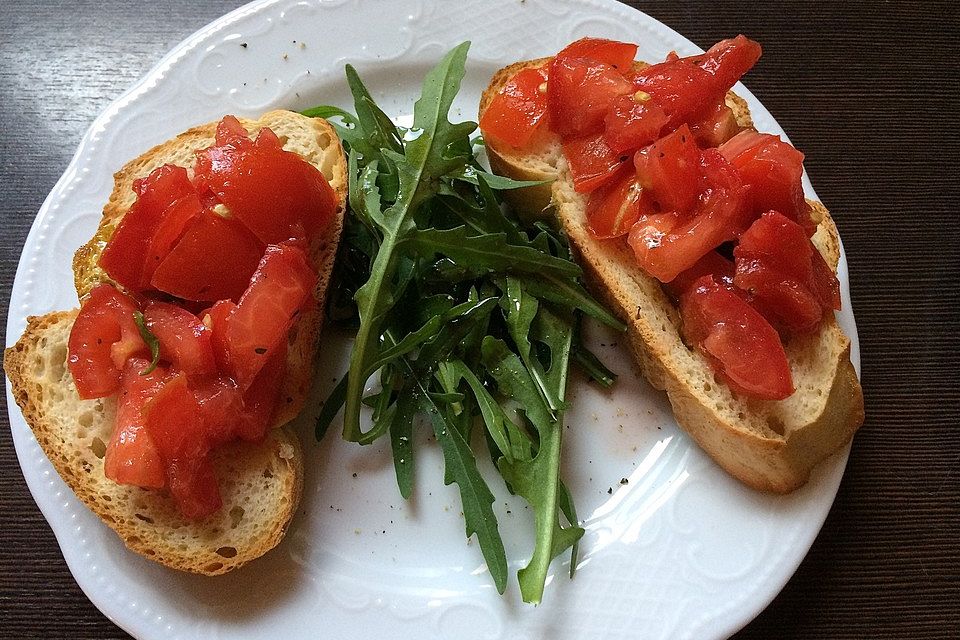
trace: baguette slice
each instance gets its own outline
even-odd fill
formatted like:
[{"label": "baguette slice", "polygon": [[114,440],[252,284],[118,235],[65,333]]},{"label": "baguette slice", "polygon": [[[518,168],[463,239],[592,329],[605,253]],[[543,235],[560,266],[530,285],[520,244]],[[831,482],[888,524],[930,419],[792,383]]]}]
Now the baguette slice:
[{"label": "baguette slice", "polygon": [[[268,127],[282,140],[285,150],[295,152],[322,172],[337,195],[338,208],[327,232],[319,237],[310,248],[310,261],[317,271],[318,279],[315,293],[318,304],[304,311],[290,336],[288,348],[288,372],[284,385],[278,424],[283,424],[294,418],[301,410],[312,380],[311,372],[323,316],[323,305],[342,229],[347,195],[347,169],[345,156],[336,133],[326,120],[306,117],[291,111],[277,110],[265,114],[255,121],[240,118],[241,123],[254,138],[262,127]],[[168,163],[186,167],[191,178],[196,151],[214,144],[217,124],[213,122],[193,128],[155,147],[127,164],[114,175],[114,189],[104,209],[100,224],[93,238],[77,250],[73,260],[76,289],[80,300],[97,284],[112,281],[98,265],[99,257],[122,217],[135,201],[133,181]]]},{"label": "baguette slice", "polygon": [[[850,342],[831,316],[814,335],[793,337],[784,345],[797,391],[783,401],[764,401],[734,395],[724,383],[718,381],[709,363],[698,351],[685,345],[681,337],[679,313],[656,280],[643,272],[623,239],[599,240],[591,236],[586,219],[586,198],[574,190],[572,178],[557,135],[544,131],[526,150],[497,145],[488,139],[486,148],[493,171],[520,180],[552,180],[549,185],[510,192],[512,204],[529,217],[552,212],[568,236],[584,268],[587,285],[626,324],[629,345],[642,373],[655,388],[666,391],[679,425],[727,472],[753,488],[781,493],[788,493],[806,483],[813,468],[848,442],[864,419],[862,391],[850,359]],[[813,241],[831,267],[836,270],[840,255],[836,226],[821,202],[809,201],[819,225]],[[542,66],[549,58],[516,63],[497,72],[480,99],[480,116],[506,82],[522,68]],[[746,102],[731,92],[725,98],[742,127],[753,127]]]},{"label": "baguette slice", "polygon": [[[262,443],[234,442],[212,453],[224,507],[201,522],[182,517],[167,492],[116,484],[104,476],[104,452],[112,433],[117,399],[81,400],[66,365],[68,339],[77,310],[28,318],[28,326],[20,340],[5,352],[4,368],[12,384],[14,396],[43,451],[79,499],[119,535],[129,549],[173,569],[208,575],[224,574],[268,552],[281,541],[300,499],[303,479],[303,455],[299,439],[289,427],[274,428]],[[290,333],[288,371],[277,422],[281,426],[297,415],[306,398],[321,323],[323,304],[343,222],[346,197],[346,162],[338,139],[329,123],[284,111],[273,111],[256,121],[240,120],[252,134],[267,125],[284,141],[284,148],[296,152],[323,172],[337,195],[339,206],[327,233],[311,247],[310,258],[319,275],[316,296],[320,303],[302,316]],[[115,175],[115,187],[95,237],[78,251],[74,259],[75,283],[81,297],[97,284],[111,281],[96,263],[118,222],[135,200],[131,182],[167,162],[192,168],[195,151],[214,143],[216,122],[191,129],[132,160]]]}]

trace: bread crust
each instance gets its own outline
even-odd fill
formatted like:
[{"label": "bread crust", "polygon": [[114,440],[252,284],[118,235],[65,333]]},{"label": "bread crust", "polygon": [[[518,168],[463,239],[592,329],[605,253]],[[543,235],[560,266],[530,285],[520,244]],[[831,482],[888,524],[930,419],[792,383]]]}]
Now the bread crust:
[{"label": "bread crust", "polygon": [[[787,494],[806,483],[814,466],[844,446],[864,420],[862,391],[850,360],[850,343],[831,316],[814,335],[792,338],[785,346],[797,391],[784,401],[762,401],[737,396],[715,377],[706,359],[695,349],[688,348],[681,338],[679,314],[658,283],[641,269],[623,240],[597,240],[589,231],[585,217],[586,199],[572,188],[572,180],[557,137],[548,133],[525,149],[498,146],[495,141],[485,141],[492,170],[515,179],[552,181],[548,187],[511,191],[511,203],[530,216],[549,210],[564,229],[584,269],[587,286],[627,325],[628,344],[641,371],[655,388],[666,391],[679,425],[727,472],[755,489]],[[840,257],[838,231],[824,205],[808,199],[819,228],[812,240],[835,271]],[[480,116],[503,85],[522,68],[545,65],[549,57],[508,66],[496,73],[480,99]],[[731,92],[725,98],[743,128],[754,126],[746,102]]]},{"label": "bread crust", "polygon": [[[284,535],[301,497],[303,480],[303,453],[298,436],[288,427],[273,429],[261,443],[233,442],[211,453],[220,486],[223,508],[199,522],[182,517],[167,491],[149,490],[115,483],[104,476],[103,452],[112,434],[116,399],[81,400],[66,363],[69,334],[78,310],[29,317],[24,335],[4,355],[4,370],[11,381],[14,397],[43,451],[78,498],[120,536],[126,546],[142,556],[175,569],[206,575],[219,575],[237,568],[275,548]],[[281,138],[286,149],[295,151],[323,172],[337,196],[338,206],[329,227],[310,248],[309,257],[319,276],[313,305],[303,313],[289,335],[288,373],[283,386],[277,425],[283,425],[299,413],[309,389],[323,315],[323,307],[345,214],[348,167],[338,138],[328,122],[285,111],[272,111],[255,121],[240,119],[251,135],[268,126]],[[81,299],[97,284],[111,281],[96,262],[118,223],[134,201],[133,182],[166,162],[192,168],[195,152],[214,143],[217,122],[193,128],[129,161],[115,176],[115,186],[95,236],[74,255],[75,286]]]}]

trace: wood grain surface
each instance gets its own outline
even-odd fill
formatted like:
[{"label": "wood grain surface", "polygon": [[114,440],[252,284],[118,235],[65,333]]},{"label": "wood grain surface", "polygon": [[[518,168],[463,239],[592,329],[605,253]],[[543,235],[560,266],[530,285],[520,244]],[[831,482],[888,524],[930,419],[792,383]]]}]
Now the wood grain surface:
[{"label": "wood grain surface", "polygon": [[[804,563],[774,602],[735,638],[861,639],[960,638],[960,283],[960,160],[959,10],[956,2],[742,2],[630,2],[704,47],[741,32],[762,42],[766,54],[746,82],[806,155],[805,165],[818,192],[835,216],[848,256],[853,304],[859,328],[867,421],[855,440],[846,474],[831,513]],[[0,299],[4,317],[21,247],[37,210],[66,166],[84,131],[97,114],[180,40],[238,4],[222,0],[2,1],[0,5]],[[4,405],[0,433],[0,638],[123,638],[128,637],[93,607],[71,578],[53,535],[24,484],[11,439]]]}]

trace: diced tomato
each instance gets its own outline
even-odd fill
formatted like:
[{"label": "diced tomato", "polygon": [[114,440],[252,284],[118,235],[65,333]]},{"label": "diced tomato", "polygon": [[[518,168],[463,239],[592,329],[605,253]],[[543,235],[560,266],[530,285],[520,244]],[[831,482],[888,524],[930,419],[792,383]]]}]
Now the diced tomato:
[{"label": "diced tomato", "polygon": [[199,406],[203,431],[206,442],[211,448],[230,441],[238,435],[238,430],[244,411],[242,395],[233,379],[224,376],[190,377],[189,384]]},{"label": "diced tomato", "polygon": [[638,183],[636,175],[628,168],[619,172],[619,177],[591,193],[588,200],[586,214],[591,233],[599,239],[615,238],[626,234],[642,215],[647,215],[653,212],[652,203]]},{"label": "diced tomato", "polygon": [[789,366],[783,346],[778,335],[771,325],[740,296],[714,281],[711,276],[703,276],[681,299],[681,313],[683,320],[683,330],[688,340],[701,350],[734,391],[762,399],[778,400],[788,397],[794,390]]},{"label": "diced tomato", "polygon": [[701,67],[713,77],[715,85],[721,88],[724,92],[729,91],[738,80],[753,67],[762,55],[762,48],[758,43],[740,34],[734,38],[721,41],[712,46],[701,58]]},{"label": "diced tomato", "polygon": [[121,219],[110,240],[104,248],[99,259],[99,264],[112,279],[130,291],[140,291],[144,261],[151,239],[160,225],[164,213],[170,204],[194,191],[184,168],[168,164],[156,169],[146,177],[134,181],[133,186],[138,198]]},{"label": "diced tomato", "polygon": [[642,91],[616,98],[605,117],[604,138],[610,148],[617,153],[636,150],[655,141],[660,135],[662,129],[666,126],[668,119],[662,108]]},{"label": "diced tomato", "polygon": [[631,68],[638,49],[638,45],[612,40],[588,37],[584,37],[568,45],[558,53],[556,57],[581,58],[606,64],[624,73]]},{"label": "diced tomato", "polygon": [[715,149],[705,149],[701,152],[700,165],[705,192],[709,190],[721,190],[726,192],[738,203],[736,213],[729,218],[729,222],[732,238],[737,237],[750,226],[758,216],[750,209],[744,206],[744,197],[748,190],[736,169]]},{"label": "diced tomato", "polygon": [[704,255],[724,242],[734,239],[735,224],[739,214],[741,200],[736,193],[720,189],[708,191],[692,217],[681,220],[675,217],[671,225],[667,218],[670,214],[663,214],[642,220],[635,225],[628,236],[628,242],[633,249],[639,263],[648,273],[664,283],[672,281],[677,275],[690,268]]},{"label": "diced tomato", "polygon": [[216,303],[201,316],[211,331],[211,344],[219,371],[228,373],[233,371],[229,355],[229,346],[227,342],[227,326],[229,318],[238,306],[234,302],[227,300],[221,300]]},{"label": "diced tomato", "polygon": [[249,142],[249,135],[247,131],[235,116],[231,115],[227,115],[222,118],[217,127],[215,140],[216,146],[221,146]]},{"label": "diced tomato", "polygon": [[718,149],[731,164],[736,162],[737,158],[751,151],[765,143],[771,138],[777,138],[771,134],[764,134],[752,129],[747,129],[742,131],[718,148]]},{"label": "diced tomato", "polygon": [[189,387],[186,375],[179,373],[171,376],[144,406],[143,415],[145,425],[166,465],[175,459],[180,458],[205,456],[209,448],[203,425],[199,401]]},{"label": "diced tomato", "polygon": [[86,399],[103,397],[113,394],[120,388],[121,372],[128,358],[135,355],[147,354],[147,347],[141,337],[134,318],[134,313],[139,310],[135,302],[106,283],[94,288],[83,303],[71,330],[68,342],[68,367],[73,377],[80,397]]},{"label": "diced tomato", "polygon": [[151,283],[156,289],[186,300],[211,302],[223,299],[238,300],[244,291],[263,254],[264,245],[243,225],[235,220],[225,218],[209,210],[205,210],[192,221],[175,247],[167,255],[153,273]]},{"label": "diced tomato", "polygon": [[147,326],[160,342],[160,354],[162,359],[172,364],[173,368],[189,375],[215,374],[218,370],[211,343],[211,332],[197,317],[185,309],[170,303],[152,301],[147,305],[144,313]]},{"label": "diced tomato", "polygon": [[710,76],[695,62],[687,57],[652,65],[638,72],[632,79],[634,90],[641,90],[650,95],[663,110],[668,118],[668,128],[674,128],[696,117],[721,98],[724,93],[714,87]]},{"label": "diced tomato", "polygon": [[810,216],[810,209],[805,200],[801,181],[803,154],[777,136],[749,131],[744,131],[720,146],[719,150],[737,170],[748,189],[747,206],[756,217],[767,210],[776,210],[800,224],[810,237],[817,228]]},{"label": "diced tomato", "polygon": [[303,251],[291,245],[270,245],[249,285],[227,323],[227,342],[232,372],[240,388],[245,391],[254,380],[257,374],[285,339],[289,330],[306,304],[311,303],[316,278]]},{"label": "diced tomato", "polygon": [[479,126],[486,138],[515,147],[524,147],[528,145],[534,134],[547,120],[547,97],[546,93],[547,67],[523,69],[510,79],[491,101],[480,120]]},{"label": "diced tomato", "polygon": [[709,148],[701,151],[699,162],[705,188],[715,188],[741,192],[746,191],[743,181],[735,167],[716,149]]},{"label": "diced tomato", "polygon": [[674,127],[698,118],[723,99],[724,94],[759,60],[761,52],[760,45],[742,36],[722,41],[702,55],[672,59],[643,69],[633,77],[634,86],[648,93],[659,103],[670,118],[669,126]]},{"label": "diced tomato", "polygon": [[162,215],[162,222],[155,231],[148,243],[139,285],[141,291],[149,290],[153,285],[151,281],[156,270],[173,249],[189,227],[190,223],[204,212],[204,206],[195,192],[184,196],[169,205]]},{"label": "diced tomato", "polygon": [[556,56],[550,64],[547,99],[551,128],[563,138],[582,137],[601,133],[604,125],[604,119],[616,97],[634,93],[633,86],[618,70],[607,64],[584,59]]},{"label": "diced tomato", "polygon": [[740,127],[732,110],[722,101],[718,101],[716,105],[695,121],[690,122],[690,129],[700,146],[710,148],[719,146],[740,132]]},{"label": "diced tomato", "polygon": [[575,138],[564,141],[563,150],[569,164],[574,183],[574,187],[577,192],[586,193],[593,191],[613,178],[630,156],[616,153],[607,144],[602,134],[595,134],[582,138]]},{"label": "diced tomato", "polygon": [[659,251],[664,239],[668,237],[672,230],[678,227],[681,223],[681,216],[675,211],[640,217],[629,232],[627,240],[629,246],[633,249],[639,263],[649,272],[647,265],[651,253],[655,256],[659,255]]},{"label": "diced tomato", "polygon": [[200,520],[217,512],[223,506],[213,466],[208,456],[177,458],[171,460],[167,468],[167,476],[170,493],[174,499],[181,514],[189,519]]},{"label": "diced tomato", "polygon": [[736,265],[735,285],[751,294],[754,306],[775,326],[790,332],[803,333],[814,331],[826,313],[839,308],[839,286],[835,276],[799,225],[781,214],[773,211],[763,214],[741,237],[740,242],[734,250]]},{"label": "diced tomato", "polygon": [[688,127],[684,125],[675,131],[636,153],[634,163],[640,183],[651,195],[664,211],[676,211],[682,214],[691,211],[704,187],[700,162],[701,155],[694,138]]},{"label": "diced tomato", "polygon": [[709,251],[703,256],[691,267],[681,273],[675,278],[664,286],[672,298],[677,301],[691,288],[693,284],[704,276],[712,276],[716,282],[728,289],[733,288],[734,268],[734,262],[728,259],[716,251]]},{"label": "diced tomato", "polygon": [[279,405],[283,382],[287,369],[287,344],[282,340],[257,374],[253,382],[243,394],[242,400],[244,409],[236,426],[236,434],[241,438],[248,441],[257,441],[263,438],[272,426]]},{"label": "diced tomato", "polygon": [[128,360],[121,375],[121,388],[118,400],[114,430],[106,450],[104,460],[104,475],[118,484],[126,484],[146,488],[163,488],[166,483],[165,466],[149,434],[144,428],[143,407],[162,387],[169,375],[165,368],[158,367],[148,374],[143,374],[149,367],[150,361],[135,357]]},{"label": "diced tomato", "polygon": [[242,138],[233,126],[223,126],[229,131],[221,137],[229,142],[198,151],[195,172],[195,184],[200,192],[210,191],[264,244],[276,243],[292,238],[299,224],[311,239],[328,225],[336,208],[336,196],[323,174],[296,154],[283,150],[276,135],[269,129],[262,129],[255,142]]},{"label": "diced tomato", "polygon": [[166,466],[167,482],[171,493],[181,513],[190,519],[200,519],[216,511],[221,505],[219,490],[209,457],[210,443],[205,431],[200,402],[188,387],[186,375],[174,375],[153,397],[145,406],[143,412],[145,429],[152,439]]}]

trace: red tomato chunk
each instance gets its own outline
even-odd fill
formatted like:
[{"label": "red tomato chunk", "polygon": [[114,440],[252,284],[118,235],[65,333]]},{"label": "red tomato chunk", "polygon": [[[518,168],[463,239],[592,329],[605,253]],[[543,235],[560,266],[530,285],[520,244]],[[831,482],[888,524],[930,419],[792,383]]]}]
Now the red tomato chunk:
[{"label": "red tomato chunk", "polygon": [[694,206],[703,190],[703,173],[700,166],[700,151],[689,128],[685,125],[638,152],[634,158],[634,163],[641,186],[650,191],[651,195],[663,211],[689,212]]},{"label": "red tomato chunk", "polygon": [[336,207],[336,197],[323,175],[296,154],[283,150],[279,139],[270,129],[262,129],[254,142],[236,134],[218,134],[217,146],[198,152],[194,179],[200,194],[210,190],[263,244],[277,243],[294,237],[314,238],[329,224]]},{"label": "red tomato chunk", "polygon": [[486,137],[514,147],[523,147],[529,143],[538,129],[547,121],[547,98],[546,93],[547,71],[544,67],[522,70],[506,83],[503,89],[489,104],[479,124]]},{"label": "red tomato chunk", "polygon": [[633,86],[619,71],[610,65],[582,58],[561,57],[557,56],[550,65],[547,98],[551,128],[563,138],[587,136],[602,133],[606,114],[618,97],[634,93]]},{"label": "red tomato chunk", "polygon": [[605,239],[619,237],[628,233],[633,225],[642,217],[652,212],[653,206],[650,198],[646,191],[641,187],[635,174],[629,170],[619,172],[619,177],[590,194],[587,206],[587,217],[591,232],[598,238]]},{"label": "red tomato chunk", "polygon": [[200,402],[188,386],[186,376],[181,374],[173,377],[147,402],[143,409],[145,427],[165,464],[167,485],[182,514],[188,518],[198,519],[208,516],[220,508],[221,502],[218,486],[209,457],[211,444]]},{"label": "red tomato chunk", "polygon": [[564,142],[563,148],[570,165],[570,170],[573,177],[575,190],[584,193],[590,192],[605,184],[615,176],[618,170],[629,159],[629,155],[624,155],[614,152],[607,144],[602,134],[595,134],[580,138],[573,138]]},{"label": "red tomato chunk", "polygon": [[166,367],[158,367],[146,374],[150,364],[145,358],[132,358],[127,361],[122,374],[120,394],[118,400],[116,419],[113,435],[106,449],[104,460],[104,472],[106,477],[118,483],[148,488],[163,488],[166,484],[164,464],[150,434],[144,429],[143,407],[162,387],[170,375]]},{"label": "red tomato chunk", "polygon": [[211,343],[211,332],[198,318],[188,311],[173,304],[153,301],[147,305],[144,313],[147,326],[160,343],[160,355],[163,360],[170,363],[175,370],[191,375],[216,375],[217,367]]},{"label": "red tomato chunk", "polygon": [[627,73],[631,68],[638,49],[638,45],[605,39],[585,37],[570,44],[558,53],[556,57],[569,58],[582,58],[606,64],[623,73]]},{"label": "red tomato chunk", "polygon": [[316,278],[302,250],[293,245],[270,245],[267,250],[248,288],[227,321],[226,343],[233,376],[241,389],[247,389],[273,354],[280,346],[305,303],[312,299]]},{"label": "red tomato chunk", "polygon": [[701,348],[733,390],[763,399],[777,400],[787,398],[794,390],[789,366],[779,336],[770,324],[739,295],[714,281],[711,276],[704,276],[680,299],[684,333],[689,341]]},{"label": "red tomato chunk", "polygon": [[825,314],[840,308],[839,283],[819,252],[807,237],[801,226],[779,213],[771,211],[760,217],[742,236],[734,252],[736,267],[735,286],[752,294],[752,304],[775,326],[792,333],[808,333],[816,330]]},{"label": "red tomato chunk", "polygon": [[145,258],[148,254],[153,236],[161,227],[168,212],[172,213],[171,205],[195,192],[184,168],[171,165],[165,165],[150,173],[147,177],[134,181],[133,186],[138,199],[123,217],[101,255],[99,263],[112,279],[129,291],[138,292],[143,290]]},{"label": "red tomato chunk", "polygon": [[777,210],[802,226],[809,237],[815,232],[816,226],[810,218],[810,211],[804,197],[801,183],[803,154],[776,136],[745,131],[720,146],[719,150],[737,170],[748,189],[747,206],[751,212],[757,216],[768,210]]},{"label": "red tomato chunk", "polygon": [[154,288],[185,300],[198,301],[237,300],[242,295],[264,251],[264,245],[248,230],[236,220],[224,218],[206,209],[193,220],[175,248],[168,253],[153,275],[151,282]]},{"label": "red tomato chunk", "polygon": [[138,309],[135,302],[108,284],[102,284],[93,289],[84,303],[73,325],[68,342],[68,367],[82,399],[107,397],[120,389],[121,373],[128,357],[147,354],[147,347],[141,337],[133,315]]}]

